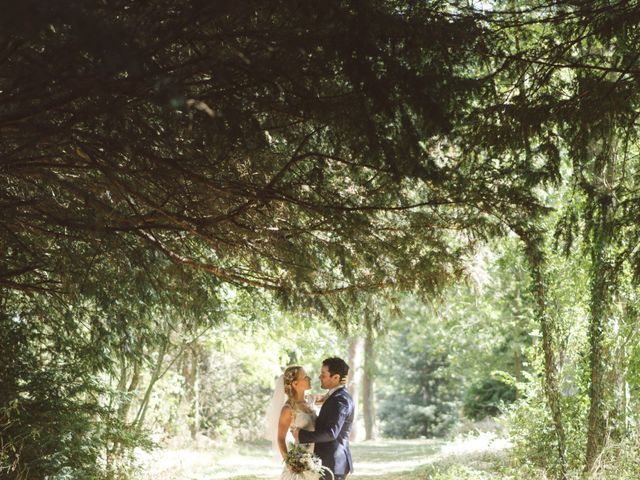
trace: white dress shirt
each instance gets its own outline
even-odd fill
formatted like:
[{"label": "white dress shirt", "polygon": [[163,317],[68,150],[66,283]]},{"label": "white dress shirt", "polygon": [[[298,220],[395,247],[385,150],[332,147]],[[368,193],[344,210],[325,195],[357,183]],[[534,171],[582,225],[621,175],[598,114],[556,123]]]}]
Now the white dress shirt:
[{"label": "white dress shirt", "polygon": [[333,393],[337,391],[337,390],[346,387],[343,385],[338,385],[340,386],[334,387],[334,388],[329,390],[327,394],[325,396],[325,400],[329,398]]}]

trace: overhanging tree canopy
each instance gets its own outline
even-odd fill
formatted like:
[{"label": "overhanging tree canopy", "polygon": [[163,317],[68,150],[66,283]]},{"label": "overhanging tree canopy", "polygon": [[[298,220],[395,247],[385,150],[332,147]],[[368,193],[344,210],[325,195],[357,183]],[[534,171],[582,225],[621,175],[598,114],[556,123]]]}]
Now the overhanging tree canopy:
[{"label": "overhanging tree canopy", "polygon": [[[381,2],[354,5],[332,2],[320,9],[292,2],[245,2],[214,4],[208,2],[112,3],[89,6],[82,2],[66,2],[63,7],[25,4],[14,5],[4,24],[0,126],[2,134],[2,240],[7,246],[1,285],[24,291],[65,291],[69,271],[84,271],[104,258],[117,265],[152,249],[173,262],[206,270],[222,281],[281,290],[324,293],[398,282],[431,288],[454,271],[460,257],[456,244],[465,245],[457,231],[471,225],[481,230],[487,222],[479,212],[493,209],[496,203],[520,202],[522,197],[495,198],[511,188],[494,182],[504,173],[452,158],[436,140],[467,112],[463,101],[482,84],[468,74],[482,33],[473,19],[450,7]],[[399,184],[401,178],[419,179],[419,184]]]}]

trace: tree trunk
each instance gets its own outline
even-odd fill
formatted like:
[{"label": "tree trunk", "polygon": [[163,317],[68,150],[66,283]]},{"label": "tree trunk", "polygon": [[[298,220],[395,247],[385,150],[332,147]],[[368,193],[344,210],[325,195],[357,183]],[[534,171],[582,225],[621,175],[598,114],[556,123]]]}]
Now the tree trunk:
[{"label": "tree trunk", "polygon": [[139,384],[140,378],[140,364],[138,361],[134,361],[133,366],[133,373],[132,371],[131,379],[126,391],[126,396],[123,401],[119,408],[118,416],[120,420],[126,423],[128,419],[130,408],[134,397],[134,393],[137,388]]},{"label": "tree trunk", "polygon": [[616,362],[613,368],[614,380],[616,386],[616,399],[617,413],[616,422],[620,436],[628,434],[633,426],[633,413],[630,402],[631,396],[630,385],[628,381],[628,377],[630,368],[630,350],[631,346],[638,343],[639,323],[638,312],[635,305],[627,298],[625,301],[624,313],[622,317],[622,322],[617,332],[613,332],[616,340],[615,355]]},{"label": "tree trunk", "polygon": [[363,403],[362,401],[365,432],[365,440],[372,440],[377,437],[374,389],[374,382],[376,365],[375,352],[375,348],[373,332],[369,331],[365,340],[365,353],[363,377]]},{"label": "tree trunk", "polygon": [[592,471],[595,465],[596,460],[604,447],[606,428],[605,407],[604,403],[605,395],[605,362],[606,350],[604,344],[607,312],[610,301],[608,297],[608,279],[606,262],[603,252],[593,251],[594,263],[592,269],[592,286],[589,331],[589,338],[590,354],[589,358],[590,374],[590,383],[589,387],[590,407],[588,421],[587,448],[585,467],[586,471]]},{"label": "tree trunk", "polygon": [[[588,196],[588,204],[592,209],[591,223],[588,227],[590,232],[591,275],[589,327],[589,347],[590,383],[589,387],[590,407],[588,419],[587,445],[585,461],[585,472],[592,472],[597,468],[596,461],[604,449],[607,431],[606,404],[607,396],[611,394],[607,379],[607,368],[609,353],[605,343],[609,320],[617,284],[614,247],[615,239],[614,213],[615,207],[615,132],[611,121],[604,119],[601,125],[601,144],[589,152],[594,158],[593,179],[587,190]],[[592,135],[596,132],[590,131]]]},{"label": "tree trunk", "polygon": [[141,429],[147,412],[153,388],[160,377],[161,376],[164,360],[169,342],[168,338],[165,338],[160,345],[158,349],[156,363],[143,398],[132,426],[137,429]]},{"label": "tree trunk", "polygon": [[589,357],[590,375],[589,395],[590,399],[590,407],[588,421],[587,446],[585,465],[585,471],[592,471],[596,465],[596,460],[604,448],[607,426],[605,412],[606,368],[608,352],[605,346],[606,331],[612,298],[612,287],[615,283],[613,269],[607,254],[611,233],[611,226],[608,220],[608,206],[601,201],[600,210],[601,223],[595,227],[592,251],[591,294],[589,325],[589,341],[590,353]]},{"label": "tree trunk", "polygon": [[[513,352],[514,368],[514,376],[517,382],[522,381],[522,369],[523,371],[522,356],[519,347],[516,347]],[[520,394],[518,390],[516,390],[516,394],[517,398],[520,398]]]},{"label": "tree trunk", "polygon": [[189,429],[192,440],[196,440],[196,436],[200,429],[199,379],[200,375],[199,368],[199,349],[196,343],[189,349],[189,358],[187,374],[186,378],[187,382],[186,389],[186,397],[189,408]]},{"label": "tree trunk", "polygon": [[[535,312],[541,327],[544,358],[544,389],[548,405],[552,415],[555,433],[558,446],[558,458],[561,466],[560,473],[560,478],[564,480],[568,479],[568,466],[566,456],[566,439],[561,408],[557,374],[557,369],[553,337],[553,325],[547,309],[548,305],[544,272],[545,260],[543,248],[544,244],[544,239],[541,234],[530,229],[518,226],[514,229],[524,243],[532,280],[533,293],[536,303]],[[527,91],[525,77],[523,74],[518,81],[520,98],[523,102],[526,97]],[[525,151],[527,159],[531,159],[532,150],[528,139],[525,143]],[[518,50],[520,49],[519,33],[516,31],[515,43]],[[511,0],[511,4],[514,9],[517,2]]]},{"label": "tree trunk", "polygon": [[361,409],[360,392],[360,385],[362,381],[362,374],[363,370],[362,361],[364,345],[364,339],[361,337],[351,337],[349,343],[349,364],[350,368],[347,383],[347,387],[354,401],[355,407],[355,416],[354,421],[350,435],[350,441],[356,441],[359,439],[358,417]]},{"label": "tree trunk", "polygon": [[[129,381],[129,371],[125,358],[121,358],[121,362],[120,375],[117,389],[119,394],[123,396],[120,399],[120,403],[117,409],[117,418],[124,424],[128,423],[129,414],[134,397],[134,394],[139,384],[140,378],[140,372],[141,364],[136,360],[132,361],[132,369],[131,378]],[[122,442],[115,440],[112,445],[107,447],[105,460],[107,472],[111,472],[120,455],[122,454],[123,450]]]},{"label": "tree trunk", "polygon": [[548,405],[552,415],[558,450],[558,457],[561,465],[560,478],[568,480],[568,468],[566,454],[566,437],[560,403],[560,396],[558,384],[556,359],[554,350],[553,329],[552,321],[548,312],[548,304],[544,272],[545,260],[543,249],[543,240],[537,233],[519,229],[518,234],[525,244],[526,253],[531,273],[533,285],[533,292],[536,303],[535,312],[540,324],[544,357],[544,389]]},{"label": "tree trunk", "polygon": [[615,344],[610,352],[611,365],[607,372],[608,373],[606,384],[610,386],[614,397],[611,410],[609,413],[609,426],[611,433],[611,437],[616,441],[620,441],[624,436],[627,430],[628,410],[628,384],[626,380],[628,373],[628,361],[626,352],[628,337],[625,335],[620,322],[616,322],[612,334]]}]

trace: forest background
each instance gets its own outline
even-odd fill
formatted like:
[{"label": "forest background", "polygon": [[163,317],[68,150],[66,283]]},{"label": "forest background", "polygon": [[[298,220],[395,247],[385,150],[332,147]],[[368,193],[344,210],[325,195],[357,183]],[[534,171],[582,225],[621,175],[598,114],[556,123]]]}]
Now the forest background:
[{"label": "forest background", "polygon": [[4,5],[0,29],[0,179],[0,352],[0,470],[6,478],[123,478],[133,475],[137,449],[175,437],[206,437],[216,442],[253,442],[260,436],[261,418],[274,378],[288,364],[302,362],[313,373],[325,356],[340,354],[354,366],[349,388],[359,401],[360,437],[416,438],[452,435],[467,421],[499,416],[513,445],[504,478],[637,478],[640,351],[638,344],[638,277],[640,273],[637,121],[640,71],[636,1],[517,2],[326,2],[322,7],[296,2],[166,2],[71,2],[55,5],[29,1]]}]

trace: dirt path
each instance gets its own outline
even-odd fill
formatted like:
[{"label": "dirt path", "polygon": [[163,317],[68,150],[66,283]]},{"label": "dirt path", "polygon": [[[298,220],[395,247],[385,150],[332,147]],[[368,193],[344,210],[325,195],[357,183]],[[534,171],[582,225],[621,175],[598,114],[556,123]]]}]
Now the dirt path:
[{"label": "dirt path", "polygon": [[[358,480],[415,480],[460,478],[477,479],[495,479],[500,478],[492,473],[496,465],[503,461],[509,443],[488,434],[447,443],[439,440],[385,440],[351,444],[356,472],[349,479]],[[243,480],[257,480],[278,479],[281,467],[272,460],[267,447],[260,445],[244,445],[232,448],[182,449],[164,449],[142,456],[144,468],[141,478],[145,480],[220,480],[224,479]]]}]

